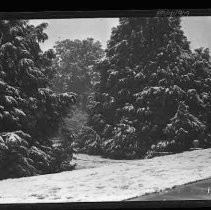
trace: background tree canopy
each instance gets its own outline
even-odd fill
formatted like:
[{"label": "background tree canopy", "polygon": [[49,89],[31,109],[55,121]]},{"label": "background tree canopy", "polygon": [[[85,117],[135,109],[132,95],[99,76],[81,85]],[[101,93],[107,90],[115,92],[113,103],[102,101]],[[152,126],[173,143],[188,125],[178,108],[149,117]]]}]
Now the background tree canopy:
[{"label": "background tree canopy", "polygon": [[99,73],[95,70],[95,62],[103,56],[103,51],[101,45],[99,41],[95,41],[91,38],[87,38],[86,40],[71,40],[67,39],[62,41],[58,41],[54,47],[55,51],[56,57],[54,61],[54,68],[56,72],[55,78],[53,80],[53,89],[59,93],[65,92],[70,90],[78,94],[79,98],[79,102],[81,102],[82,108],[85,108],[87,97],[90,93],[93,86],[99,79]]}]

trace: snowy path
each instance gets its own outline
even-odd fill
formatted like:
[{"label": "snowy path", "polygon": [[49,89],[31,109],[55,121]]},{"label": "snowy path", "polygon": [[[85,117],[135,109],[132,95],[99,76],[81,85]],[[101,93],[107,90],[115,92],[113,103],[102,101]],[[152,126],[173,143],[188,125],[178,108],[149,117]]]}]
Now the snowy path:
[{"label": "snowy path", "polygon": [[0,203],[8,203],[53,202],[64,202],[107,201],[119,201],[153,192],[159,191],[179,185],[211,177],[211,149],[207,149],[203,150],[198,150],[172,155],[164,156],[146,160],[123,161],[126,163],[113,163],[109,165],[94,168],[77,170],[68,172],[23,178],[15,179],[9,179],[0,181]]}]

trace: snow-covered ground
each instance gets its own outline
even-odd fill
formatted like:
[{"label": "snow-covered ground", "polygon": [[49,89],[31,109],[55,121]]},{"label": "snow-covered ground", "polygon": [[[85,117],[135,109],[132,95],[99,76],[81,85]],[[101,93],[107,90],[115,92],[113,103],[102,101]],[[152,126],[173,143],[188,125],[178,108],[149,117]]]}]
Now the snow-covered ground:
[{"label": "snow-covered ground", "polygon": [[94,168],[98,167],[105,166],[118,163],[131,163],[135,161],[133,160],[119,160],[104,158],[100,156],[89,155],[85,154],[76,154],[75,153],[74,158],[76,158],[75,162],[77,163],[76,169]]},{"label": "snow-covered ground", "polygon": [[89,168],[67,172],[15,179],[9,179],[0,181],[0,203],[8,203],[61,202],[109,201],[120,201],[150,193],[163,190],[168,188],[211,177],[211,149],[206,149],[202,150],[196,150],[173,155],[164,156],[146,160],[121,161],[93,168]]}]

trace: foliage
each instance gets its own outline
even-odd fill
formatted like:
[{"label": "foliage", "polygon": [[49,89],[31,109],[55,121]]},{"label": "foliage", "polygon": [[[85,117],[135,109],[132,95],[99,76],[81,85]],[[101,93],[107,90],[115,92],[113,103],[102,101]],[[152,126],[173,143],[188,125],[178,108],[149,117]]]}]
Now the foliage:
[{"label": "foliage", "polygon": [[[0,20],[0,130],[4,143],[2,143],[6,153],[1,153],[2,159],[0,167],[5,174],[1,175],[3,177],[33,175],[39,173],[46,173],[49,171],[47,166],[50,160],[46,151],[40,147],[45,146],[52,147],[51,142],[47,141],[49,136],[53,135],[56,131],[60,120],[70,106],[76,102],[76,95],[73,93],[67,93],[57,94],[49,88],[48,80],[52,77],[53,72],[52,65],[52,61],[54,55],[52,50],[42,53],[38,43],[43,42],[47,39],[47,35],[43,31],[48,25],[44,23],[35,27],[24,20]],[[40,144],[39,148],[35,144]],[[28,161],[28,157],[33,159]]]},{"label": "foliage", "polygon": [[75,168],[75,164],[72,164],[71,161],[73,157],[73,142],[75,138],[74,134],[68,129],[62,126],[60,138],[62,138],[59,145],[53,147],[50,166],[52,172],[58,172],[71,170]]},{"label": "foliage", "polygon": [[42,165],[46,167],[48,163],[48,158],[47,154],[42,151],[35,146],[30,147],[28,142],[31,141],[31,136],[21,131],[18,131],[14,132],[6,132],[1,134],[0,137],[1,143],[0,154],[1,158],[0,165],[1,170],[0,177],[1,179],[5,178],[9,178],[20,177],[25,176],[36,175],[40,173],[39,169],[40,169],[38,166]]},{"label": "foliage", "polygon": [[54,90],[60,93],[70,91],[70,90],[78,94],[82,104],[82,108],[85,108],[87,97],[92,87],[96,82],[98,80],[99,74],[94,67],[97,60],[102,57],[103,53],[100,42],[98,41],[95,42],[92,38],[88,38],[81,41],[77,39],[72,41],[68,39],[62,41],[58,41],[54,47],[55,49],[56,57],[54,61],[54,67],[56,70],[56,75],[52,81]]},{"label": "foliage", "polygon": [[147,155],[148,157],[152,157],[155,152],[181,152],[187,150],[192,147],[193,147],[193,143],[194,139],[196,139],[200,142],[200,146],[202,146],[206,144],[206,137],[208,137],[208,135],[206,135],[206,126],[197,118],[188,112],[188,107],[184,102],[180,102],[178,109],[174,117],[171,119],[169,124],[167,124],[163,131],[165,135],[165,140],[162,140],[155,145],[152,145],[150,150]]},{"label": "foliage", "polygon": [[[198,139],[203,128],[204,139],[208,139],[206,145],[210,144],[209,140],[210,130],[210,94],[211,82],[210,59],[208,49],[199,48],[192,52],[189,47],[189,43],[181,29],[179,17],[152,17],[150,18],[120,18],[120,24],[115,28],[113,28],[112,34],[106,50],[106,56],[98,63],[97,68],[100,73],[100,80],[95,86],[95,92],[90,96],[89,105],[90,116],[89,119],[89,125],[100,135],[102,142],[102,153],[110,157],[133,158],[146,156],[151,149],[151,145],[156,145],[163,141],[168,142],[176,138],[181,138],[182,143],[180,149],[176,148],[170,150],[174,152],[190,149],[192,140]],[[184,111],[188,121],[187,126],[192,123],[198,126],[188,127],[188,140],[182,138],[177,132],[183,128],[183,122],[181,121],[179,113],[183,102],[190,108]],[[171,122],[175,132],[169,131],[169,127]],[[163,151],[168,150],[165,145]]]},{"label": "foliage", "polygon": [[85,126],[83,126],[79,132],[73,146],[74,146],[75,151],[79,153],[84,153],[98,155],[96,154],[101,154],[101,146],[100,137],[94,130],[89,127]]}]

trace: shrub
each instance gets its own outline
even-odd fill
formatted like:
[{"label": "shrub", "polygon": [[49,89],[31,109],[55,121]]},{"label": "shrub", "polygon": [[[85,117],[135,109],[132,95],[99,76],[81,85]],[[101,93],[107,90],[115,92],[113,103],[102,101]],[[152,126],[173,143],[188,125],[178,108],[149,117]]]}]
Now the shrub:
[{"label": "shrub", "polygon": [[74,148],[76,152],[81,153],[93,154],[98,155],[96,154],[101,154],[101,146],[100,137],[92,128],[85,126],[83,126],[79,132],[76,139],[74,143]]}]

